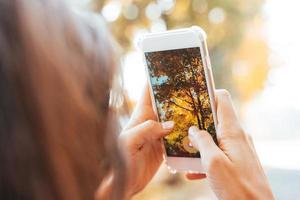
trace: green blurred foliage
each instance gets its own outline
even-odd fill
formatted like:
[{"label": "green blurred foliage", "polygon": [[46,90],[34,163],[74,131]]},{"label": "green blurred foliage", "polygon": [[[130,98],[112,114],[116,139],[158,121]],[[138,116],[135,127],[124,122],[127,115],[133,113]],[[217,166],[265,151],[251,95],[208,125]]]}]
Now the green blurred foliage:
[{"label": "green blurred foliage", "polygon": [[[161,19],[165,21],[167,29],[187,27],[194,25],[201,26],[206,32],[208,36],[208,44],[213,67],[216,86],[229,89],[231,92],[236,93],[231,72],[233,62],[232,55],[243,39],[246,28],[250,24],[253,19],[261,14],[261,8],[264,0],[254,0],[250,1],[236,0],[178,0],[174,1],[174,5],[170,10],[163,11],[159,19]],[[147,29],[149,30],[153,21],[146,16],[146,9],[150,4],[159,5],[165,2],[172,2],[172,0],[159,0],[155,1],[145,0],[122,0],[121,3],[121,14],[117,19],[109,24],[112,32],[126,52],[132,49],[135,32],[141,29]],[[101,12],[103,7],[114,0],[94,0],[93,5],[94,10]],[[213,23],[209,16],[213,14],[214,9],[219,15],[221,9],[224,20],[218,23]],[[124,13],[132,12],[132,6],[139,9],[136,18],[130,19],[125,17]]]}]

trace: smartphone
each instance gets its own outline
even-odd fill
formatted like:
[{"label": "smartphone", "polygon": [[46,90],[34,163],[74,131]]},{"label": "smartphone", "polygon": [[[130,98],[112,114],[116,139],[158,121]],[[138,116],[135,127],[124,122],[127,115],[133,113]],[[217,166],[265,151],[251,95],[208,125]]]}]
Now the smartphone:
[{"label": "smartphone", "polygon": [[201,153],[193,147],[188,138],[188,129],[192,126],[197,126],[201,130],[207,130],[217,144],[216,127],[217,123],[216,118],[216,112],[214,92],[214,85],[206,40],[206,35],[202,28],[194,26],[189,28],[174,30],[158,33],[151,33],[143,35],[138,41],[138,45],[143,54],[148,80],[151,87],[151,95],[154,111],[156,112],[158,121],[162,122],[171,120],[175,122],[174,130],[167,136],[163,138],[163,142],[165,154],[164,158],[168,167],[171,172],[192,172],[203,173],[201,162]]}]

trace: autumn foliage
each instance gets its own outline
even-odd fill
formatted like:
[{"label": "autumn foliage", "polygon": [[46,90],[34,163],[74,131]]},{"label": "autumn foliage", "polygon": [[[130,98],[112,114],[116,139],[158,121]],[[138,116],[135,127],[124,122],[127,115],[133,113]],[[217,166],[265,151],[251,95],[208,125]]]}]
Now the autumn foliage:
[{"label": "autumn foliage", "polygon": [[187,136],[189,127],[194,125],[199,127],[199,129],[208,131],[216,142],[216,133],[207,86],[204,69],[201,58],[200,49],[197,47],[193,48],[180,49],[145,53],[148,68],[150,76],[150,80],[160,121],[167,121],[172,120],[176,123],[173,132],[169,135],[165,137],[164,142],[168,156],[185,157],[199,157],[200,155],[198,151],[191,146]]}]

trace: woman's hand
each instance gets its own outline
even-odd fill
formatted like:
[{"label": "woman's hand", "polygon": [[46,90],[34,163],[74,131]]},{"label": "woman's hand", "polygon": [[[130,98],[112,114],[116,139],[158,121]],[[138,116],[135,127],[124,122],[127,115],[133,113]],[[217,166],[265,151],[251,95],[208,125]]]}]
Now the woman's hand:
[{"label": "woman's hand", "polygon": [[124,151],[128,162],[128,173],[127,196],[131,196],[140,191],[147,185],[154,175],[158,169],[162,162],[163,158],[163,147],[161,142],[161,138],[165,136],[171,132],[175,123],[171,121],[162,123],[157,122],[155,112],[154,114],[149,91],[147,86],[141,99],[138,103],[132,116],[130,121],[127,126],[122,132],[120,136],[119,141],[121,147]]},{"label": "woman's hand", "polygon": [[[210,135],[205,131],[201,131],[196,127],[191,127],[189,130],[189,137],[192,143],[201,153],[202,158],[201,159],[209,184],[218,198],[223,200],[244,199],[260,199],[265,200],[270,199],[274,199],[266,177],[262,168],[251,139],[248,135],[245,134],[239,123],[233,107],[229,93],[224,90],[216,90],[217,103],[218,131],[217,129],[219,146],[217,147]],[[188,174],[187,177],[191,179],[202,178],[206,176],[202,174]]]},{"label": "woman's hand", "polygon": [[[162,123],[156,122],[156,116],[153,110],[148,86],[146,87],[143,94],[134,111],[129,122],[122,132],[119,138],[119,145],[125,156],[128,164],[127,169],[127,182],[125,192],[125,199],[130,199],[135,194],[143,189],[151,180],[157,171],[163,160],[163,147],[160,139],[172,131],[174,124],[172,121]],[[96,194],[96,198],[105,200],[109,199],[110,195],[113,191],[112,185],[114,176],[112,173],[104,180]]]}]

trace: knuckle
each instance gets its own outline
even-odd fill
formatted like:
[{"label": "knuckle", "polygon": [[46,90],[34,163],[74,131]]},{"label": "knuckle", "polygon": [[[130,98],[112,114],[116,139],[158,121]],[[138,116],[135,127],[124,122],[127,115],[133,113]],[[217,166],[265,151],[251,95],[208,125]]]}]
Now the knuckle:
[{"label": "knuckle", "polygon": [[236,126],[234,127],[225,127],[221,128],[220,135],[221,135],[220,138],[223,139],[231,139],[241,141],[246,141],[248,140],[248,136],[247,135],[244,131],[240,126]]},{"label": "knuckle", "polygon": [[247,135],[248,143],[249,141],[250,145],[254,147],[253,137],[249,134],[245,134]]},{"label": "knuckle", "polygon": [[225,89],[222,89],[218,90],[219,97],[220,96],[226,98],[231,98],[231,97],[230,93],[226,90]]},{"label": "knuckle", "polygon": [[202,138],[200,139],[203,140],[207,141],[211,140],[211,136],[209,134],[205,133],[200,133],[199,132],[198,137]]},{"label": "knuckle", "polygon": [[208,163],[208,171],[209,173],[213,173],[213,171],[218,169],[225,164],[225,162],[223,156],[219,155],[220,154],[216,154],[212,156],[211,157]]},{"label": "knuckle", "polygon": [[239,139],[243,141],[247,141],[248,139],[247,140],[247,135],[242,128],[237,128],[239,129],[235,130],[236,132],[235,133]]},{"label": "knuckle", "polygon": [[240,138],[245,139],[247,138],[247,136],[244,131],[241,127],[236,127],[231,130],[231,131],[233,135],[235,135]]},{"label": "knuckle", "polygon": [[151,129],[155,128],[157,124],[157,122],[153,120],[147,120],[145,123],[148,128]]},{"label": "knuckle", "polygon": [[251,135],[250,134],[246,134],[249,141],[252,142],[253,142],[253,139]]}]

